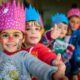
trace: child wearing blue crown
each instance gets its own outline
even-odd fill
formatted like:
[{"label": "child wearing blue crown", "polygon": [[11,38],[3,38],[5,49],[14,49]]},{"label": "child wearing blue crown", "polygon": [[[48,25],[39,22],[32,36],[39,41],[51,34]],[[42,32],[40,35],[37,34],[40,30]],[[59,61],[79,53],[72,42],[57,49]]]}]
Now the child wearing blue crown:
[{"label": "child wearing blue crown", "polygon": [[[17,6],[15,0],[11,1],[13,2],[11,3],[7,0],[7,2],[1,5],[0,8],[0,41],[3,48],[3,49],[2,53],[0,50],[0,80],[31,80],[31,74],[35,76],[40,80],[51,80],[56,77],[55,76],[54,73],[56,73],[58,70],[58,68],[54,66],[51,66],[41,61],[30,54],[28,52],[21,49],[22,43],[23,43],[25,38],[24,39],[25,29],[25,11],[23,5],[21,6],[19,2],[18,2]],[[62,76],[65,74],[61,74]]]},{"label": "child wearing blue crown", "polygon": [[[65,52],[65,51],[67,48],[69,52],[70,50],[69,54],[70,52],[71,56],[74,49],[74,47],[72,45],[65,42],[65,38],[67,33],[68,25],[68,20],[66,16],[62,13],[58,13],[54,15],[53,15],[51,19],[52,23],[51,22],[52,26],[51,30],[46,31],[43,36],[42,41],[44,37],[44,40],[46,40],[42,42],[45,44],[44,42],[47,42],[45,43],[49,45],[48,46],[58,54],[58,53],[62,53],[61,54]],[[67,60],[67,58],[70,58],[68,57],[65,59],[63,59],[65,63]],[[71,51],[72,51],[72,52],[71,53]]]},{"label": "child wearing blue crown", "polygon": [[[62,59],[66,65],[67,63],[68,65],[69,60],[71,59],[74,48],[73,45],[69,44],[70,43],[65,42],[65,38],[67,33],[68,25],[68,20],[66,16],[62,13],[58,13],[54,15],[53,15],[51,19],[53,19],[50,21],[52,21],[51,25],[52,23],[52,27],[51,30],[46,31],[44,34],[43,38],[42,38],[44,45],[45,43],[49,45],[48,46],[51,50],[56,52],[57,54],[60,53],[61,53]],[[69,72],[67,75],[69,76]]]},{"label": "child wearing blue crown", "polygon": [[[26,34],[25,32],[26,36],[26,39],[24,44],[24,48],[30,53],[34,55],[34,56],[38,58],[44,62],[50,65],[56,65],[54,66],[58,67],[58,71],[54,74],[57,79],[62,78],[64,77],[65,73],[65,66],[63,62],[61,60],[61,55],[55,56],[57,55],[53,52],[51,52],[51,50],[42,44],[38,42],[40,41],[44,28],[43,27],[42,19],[38,11],[30,5],[29,4],[29,8],[26,8]],[[37,80],[35,79],[33,78],[33,80]],[[66,78],[64,79],[66,80]]]}]

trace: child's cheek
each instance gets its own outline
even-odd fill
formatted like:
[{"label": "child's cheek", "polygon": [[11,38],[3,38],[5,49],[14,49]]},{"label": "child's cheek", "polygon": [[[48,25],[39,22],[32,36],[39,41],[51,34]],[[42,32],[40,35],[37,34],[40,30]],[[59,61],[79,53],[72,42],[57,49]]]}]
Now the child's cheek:
[{"label": "child's cheek", "polygon": [[78,24],[77,23],[75,27],[78,28],[80,25]]},{"label": "child's cheek", "polygon": [[0,42],[3,43],[4,43],[4,39],[2,38],[0,38]]},{"label": "child's cheek", "polygon": [[21,48],[22,43],[22,39],[18,39],[20,40],[17,40],[17,49]]},{"label": "child's cheek", "polygon": [[39,35],[40,39],[42,37],[42,33],[40,31]]}]

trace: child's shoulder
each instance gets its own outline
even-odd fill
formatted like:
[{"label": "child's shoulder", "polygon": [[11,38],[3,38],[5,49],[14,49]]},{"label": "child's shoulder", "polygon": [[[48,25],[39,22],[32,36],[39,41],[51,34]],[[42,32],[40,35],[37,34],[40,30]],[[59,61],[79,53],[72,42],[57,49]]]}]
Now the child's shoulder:
[{"label": "child's shoulder", "polygon": [[35,48],[47,48],[44,44],[40,43],[39,43],[35,45]]},{"label": "child's shoulder", "polygon": [[47,34],[51,32],[51,30],[48,30],[44,33]]},{"label": "child's shoulder", "polygon": [[27,54],[28,52],[26,50],[22,50],[17,53],[18,55],[23,56]]},{"label": "child's shoulder", "polygon": [[42,52],[49,51],[50,49],[43,44],[42,43],[38,43],[34,48],[34,50],[36,50]]},{"label": "child's shoulder", "polygon": [[51,30],[49,30],[45,32],[44,35],[44,36],[49,37],[51,33]]}]

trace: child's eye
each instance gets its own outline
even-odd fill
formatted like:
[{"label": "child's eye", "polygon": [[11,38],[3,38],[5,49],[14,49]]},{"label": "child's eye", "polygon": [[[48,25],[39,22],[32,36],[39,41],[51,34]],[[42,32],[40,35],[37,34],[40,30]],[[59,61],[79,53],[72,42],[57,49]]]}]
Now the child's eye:
[{"label": "child's eye", "polygon": [[19,37],[19,34],[14,34],[14,37]]},{"label": "child's eye", "polygon": [[63,26],[58,26],[59,29],[63,28],[61,27]]},{"label": "child's eye", "polygon": [[2,37],[6,38],[10,35],[6,34],[1,35]]},{"label": "child's eye", "polygon": [[72,19],[71,23],[75,23],[74,19],[73,21]]},{"label": "child's eye", "polygon": [[26,31],[30,30],[30,28],[26,28]]},{"label": "child's eye", "polygon": [[40,31],[40,28],[35,28],[35,30]]},{"label": "child's eye", "polygon": [[64,29],[65,30],[67,30],[66,26]]}]

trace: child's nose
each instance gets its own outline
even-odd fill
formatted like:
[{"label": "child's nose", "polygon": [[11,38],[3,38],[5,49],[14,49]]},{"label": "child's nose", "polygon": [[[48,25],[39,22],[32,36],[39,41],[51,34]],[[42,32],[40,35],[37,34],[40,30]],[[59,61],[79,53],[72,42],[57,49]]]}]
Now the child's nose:
[{"label": "child's nose", "polygon": [[36,34],[36,30],[34,28],[31,32],[32,34]]},{"label": "child's nose", "polygon": [[9,36],[8,40],[11,41],[13,41],[13,37],[11,36]]}]

